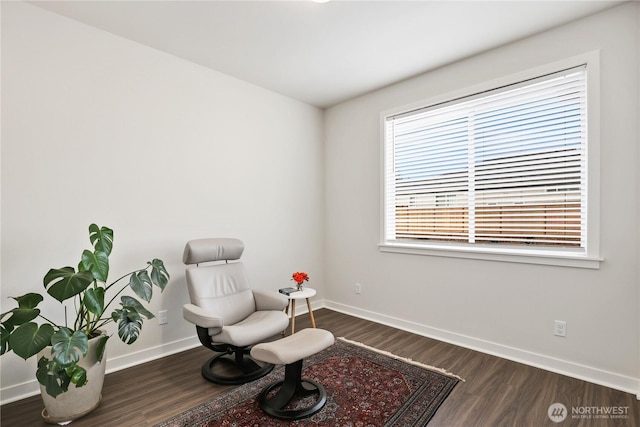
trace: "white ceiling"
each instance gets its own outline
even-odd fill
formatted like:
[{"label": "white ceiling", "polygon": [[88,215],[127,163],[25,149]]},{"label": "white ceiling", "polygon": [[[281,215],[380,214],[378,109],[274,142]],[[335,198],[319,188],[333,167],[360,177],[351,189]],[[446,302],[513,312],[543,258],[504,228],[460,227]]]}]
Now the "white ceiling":
[{"label": "white ceiling", "polygon": [[31,3],[57,13],[285,95],[323,108],[376,89],[611,7],[621,1],[403,1],[333,1],[322,4],[306,1],[36,1]]}]

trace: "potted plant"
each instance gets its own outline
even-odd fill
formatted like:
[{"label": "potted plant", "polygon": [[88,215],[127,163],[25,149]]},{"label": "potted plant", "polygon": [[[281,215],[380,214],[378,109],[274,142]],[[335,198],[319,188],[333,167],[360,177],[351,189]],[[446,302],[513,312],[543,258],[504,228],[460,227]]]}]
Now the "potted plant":
[{"label": "potted plant", "polygon": [[[89,238],[94,250],[84,250],[77,270],[70,266],[50,269],[44,277],[44,287],[49,295],[61,303],[74,299],[75,319],[68,323],[66,307],[64,325],[58,324],[43,315],[37,306],[45,299],[38,293],[30,293],[13,298],[19,306],[0,315],[1,355],[11,351],[26,360],[38,353],[36,377],[40,385],[45,408],[43,415],[46,421],[56,422],[69,421],[89,412],[99,405],[105,367],[104,356],[106,343],[109,337],[101,328],[112,322],[116,322],[120,339],[127,344],[132,344],[139,336],[143,323],[143,318],[150,319],[154,317],[139,300],[132,296],[121,294],[129,287],[137,297],[147,302],[151,301],[154,285],[163,291],[169,281],[169,275],[161,260],[155,259],[147,263],[146,267],[128,273],[108,284],[109,258],[113,245],[113,229],[90,224]],[[97,396],[89,397],[87,385],[97,389]],[[120,295],[119,306],[109,312],[111,306],[117,299]],[[45,322],[40,324],[34,322],[38,318]],[[90,369],[96,370],[95,379]],[[76,403],[80,408],[71,408]],[[95,353],[89,352],[90,346]]]}]

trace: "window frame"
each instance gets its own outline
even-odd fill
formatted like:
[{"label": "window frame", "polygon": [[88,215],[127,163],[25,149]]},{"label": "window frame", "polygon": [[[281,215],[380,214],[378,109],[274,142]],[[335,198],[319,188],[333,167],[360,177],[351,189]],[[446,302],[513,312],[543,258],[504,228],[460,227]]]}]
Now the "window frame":
[{"label": "window frame", "polygon": [[[600,164],[600,63],[598,50],[562,60],[554,62],[458,90],[445,93],[411,104],[385,111],[380,114],[380,139],[381,143],[380,172],[380,242],[378,246],[381,252],[474,259],[598,269],[602,260],[599,249]],[[584,65],[587,69],[587,152],[586,156],[587,224],[586,228],[587,240],[585,250],[578,251],[567,248],[542,248],[495,246],[428,241],[422,242],[386,241],[386,162],[387,148],[385,130],[385,123],[388,117],[397,115],[477,94],[554,73],[562,70]]]}]

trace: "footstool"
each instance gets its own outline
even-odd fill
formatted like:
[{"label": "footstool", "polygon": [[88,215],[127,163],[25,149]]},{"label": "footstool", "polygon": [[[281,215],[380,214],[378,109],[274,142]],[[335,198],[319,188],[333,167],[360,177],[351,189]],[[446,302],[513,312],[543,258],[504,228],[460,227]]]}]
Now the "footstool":
[{"label": "footstool", "polygon": [[[301,330],[294,334],[272,342],[256,344],[251,350],[251,356],[257,360],[278,365],[285,365],[285,375],[284,380],[267,386],[261,393],[259,397],[259,405],[264,412],[273,417],[290,420],[295,420],[308,417],[319,411],[326,402],[326,392],[323,386],[317,382],[310,379],[301,378],[303,359],[319,352],[334,344],[334,335],[327,330],[310,328]],[[300,397],[318,393],[313,405],[300,409],[284,409],[296,396]],[[272,397],[267,398],[268,394],[278,386],[282,386]]]}]

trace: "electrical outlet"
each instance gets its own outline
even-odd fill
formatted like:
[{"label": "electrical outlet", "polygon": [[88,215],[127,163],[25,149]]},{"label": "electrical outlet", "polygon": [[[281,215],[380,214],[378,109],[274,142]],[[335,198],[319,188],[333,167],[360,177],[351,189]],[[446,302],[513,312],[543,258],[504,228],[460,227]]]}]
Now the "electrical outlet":
[{"label": "electrical outlet", "polygon": [[554,335],[562,337],[566,337],[566,322],[564,321],[555,320],[554,323]]},{"label": "electrical outlet", "polygon": [[356,294],[361,294],[362,288],[360,283],[356,283],[355,286],[354,290]]},{"label": "electrical outlet", "polygon": [[163,325],[168,323],[168,311],[166,310],[162,310],[158,312],[158,323],[159,325]]}]

